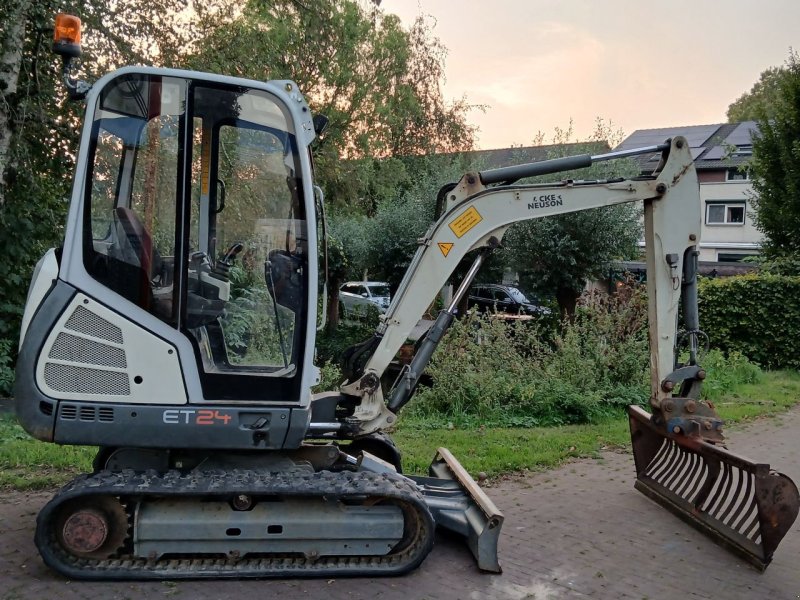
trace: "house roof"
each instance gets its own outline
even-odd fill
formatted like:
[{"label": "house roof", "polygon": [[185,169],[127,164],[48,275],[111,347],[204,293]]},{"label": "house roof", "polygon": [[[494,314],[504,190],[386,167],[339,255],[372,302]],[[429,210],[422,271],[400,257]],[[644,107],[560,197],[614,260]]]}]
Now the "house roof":
[{"label": "house roof", "polygon": [[[756,121],[743,121],[745,122],[671,127],[667,128],[645,129],[635,131],[618,145],[616,150],[623,150],[663,143],[666,139],[679,135],[683,136],[688,140],[696,170],[708,170],[734,168],[746,163],[751,155],[752,147],[751,135],[758,132]],[[633,158],[639,163],[643,173],[650,173],[657,167],[660,157],[659,153],[641,155]]]}]

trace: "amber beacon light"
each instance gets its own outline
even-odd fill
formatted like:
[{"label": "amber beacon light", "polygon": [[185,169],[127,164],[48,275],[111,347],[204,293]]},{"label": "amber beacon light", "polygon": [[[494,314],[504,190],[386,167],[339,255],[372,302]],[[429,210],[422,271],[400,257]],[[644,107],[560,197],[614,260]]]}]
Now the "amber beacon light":
[{"label": "amber beacon light", "polygon": [[58,13],[55,20],[53,47],[54,52],[65,57],[76,58],[81,55],[81,48],[80,44],[81,34],[81,20],[75,16],[63,13]]}]

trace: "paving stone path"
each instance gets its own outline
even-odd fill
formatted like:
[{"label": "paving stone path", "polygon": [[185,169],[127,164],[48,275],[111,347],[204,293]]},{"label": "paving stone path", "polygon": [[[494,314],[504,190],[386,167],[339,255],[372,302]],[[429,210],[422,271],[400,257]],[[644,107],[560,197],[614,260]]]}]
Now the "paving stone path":
[{"label": "paving stone path", "polygon": [[[105,583],[69,581],[45,568],[32,542],[36,514],[51,493],[4,492],[0,501],[0,596],[1,600],[168,598],[195,600],[223,598],[260,598],[391,599],[538,600],[583,598],[680,599],[800,599],[800,526],[796,523],[777,551],[773,562],[764,574],[757,572],[633,489],[633,459],[629,454],[604,453],[600,459],[575,461],[553,471],[514,478],[497,483],[488,491],[506,517],[500,551],[503,575],[488,575],[478,572],[468,550],[456,539],[439,536],[433,552],[415,573],[397,578],[272,580],[250,581],[128,582]],[[800,407],[779,417],[765,418],[729,432],[729,446],[738,453],[765,460],[800,483]]]}]

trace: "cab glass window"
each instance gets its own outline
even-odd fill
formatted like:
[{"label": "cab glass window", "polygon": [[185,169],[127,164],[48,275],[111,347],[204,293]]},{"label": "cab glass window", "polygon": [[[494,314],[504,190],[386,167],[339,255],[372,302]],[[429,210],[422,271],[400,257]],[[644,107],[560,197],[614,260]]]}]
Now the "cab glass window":
[{"label": "cab glass window", "polygon": [[198,87],[194,91],[194,116],[201,124],[193,154],[193,190],[200,190],[192,207],[192,230],[197,230],[198,239],[189,268],[187,307],[187,325],[198,344],[206,373],[245,372],[252,374],[291,375],[297,370],[306,323],[308,231],[302,200],[299,159],[293,130],[279,105],[265,92]]},{"label": "cab glass window", "polygon": [[181,137],[186,82],[168,78],[129,75],[121,77],[103,89],[93,123],[91,153],[86,183],[84,242],[84,263],[90,275],[122,296],[167,322],[174,323],[176,315],[172,284],[175,252],[178,167],[183,150]]}]

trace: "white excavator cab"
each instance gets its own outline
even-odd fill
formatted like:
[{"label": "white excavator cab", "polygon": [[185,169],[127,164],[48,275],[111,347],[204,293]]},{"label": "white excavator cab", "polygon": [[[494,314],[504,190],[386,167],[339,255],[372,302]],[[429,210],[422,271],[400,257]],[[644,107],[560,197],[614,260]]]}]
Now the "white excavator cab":
[{"label": "white excavator cab", "polygon": [[[188,400],[257,400],[308,405],[310,385],[301,385],[305,374],[314,377],[311,361],[316,303],[316,248],[315,229],[306,217],[315,211],[308,145],[314,134],[297,135],[310,121],[309,110],[291,82],[245,85],[218,77],[193,73],[124,69],[96,83],[88,97],[86,118],[59,278],[168,341],[178,351]],[[88,389],[97,395],[115,391],[106,382],[123,378],[102,364],[73,368],[53,363],[44,386],[67,393]]]},{"label": "white excavator cab", "polygon": [[[93,184],[84,199],[84,265],[89,275],[121,296],[188,335],[201,359],[201,375],[240,374],[294,376],[302,366],[308,290],[308,241],[301,164],[291,115],[271,93],[182,78],[128,74],[112,79],[101,91],[94,111],[87,177]],[[276,256],[284,257],[278,270],[269,259]],[[239,287],[231,295],[231,277]]]}]

